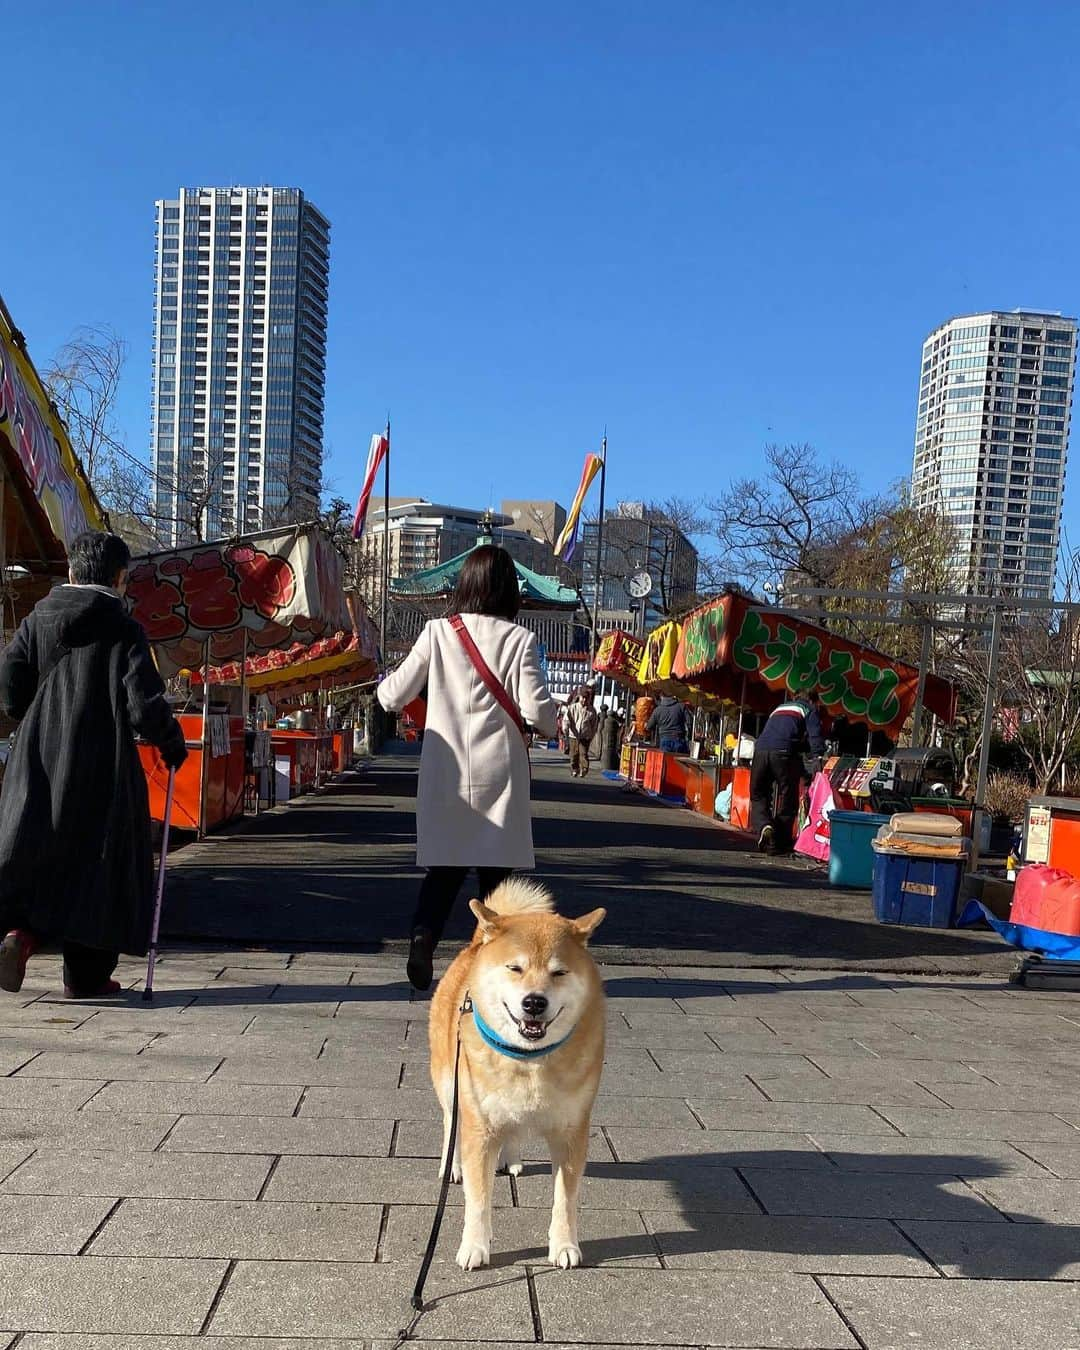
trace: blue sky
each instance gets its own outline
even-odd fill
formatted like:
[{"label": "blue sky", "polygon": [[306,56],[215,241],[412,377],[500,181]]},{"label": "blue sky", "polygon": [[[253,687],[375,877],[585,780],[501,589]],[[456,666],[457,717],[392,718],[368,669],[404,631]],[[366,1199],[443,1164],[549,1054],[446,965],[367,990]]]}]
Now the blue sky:
[{"label": "blue sky", "polygon": [[[611,497],[721,495],[732,476],[754,471],[766,441],[806,441],[860,471],[873,489],[909,471],[921,340],[951,314],[1020,306],[1080,311],[1078,134],[1080,11],[1066,3],[799,3],[459,0],[455,3],[111,0],[49,3],[5,13],[5,207],[0,223],[0,287],[39,365],[82,323],[113,325],[131,344],[119,416],[130,447],[144,454],[148,437],[154,200],[187,185],[268,183],[302,187],[333,222],[325,475],[345,497],[355,497],[370,434],[393,412],[394,489],[471,506],[516,496],[572,498],[583,456],[609,428]],[[1066,521],[1080,512],[1080,483],[1072,483]]]}]

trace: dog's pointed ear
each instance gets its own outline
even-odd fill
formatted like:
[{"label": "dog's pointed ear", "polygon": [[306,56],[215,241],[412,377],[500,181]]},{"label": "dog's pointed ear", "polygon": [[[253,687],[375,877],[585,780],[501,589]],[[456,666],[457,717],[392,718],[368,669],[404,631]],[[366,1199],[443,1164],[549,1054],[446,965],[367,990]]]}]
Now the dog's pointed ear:
[{"label": "dog's pointed ear", "polygon": [[607,911],[603,908],[599,908],[587,914],[571,921],[571,928],[574,934],[583,944],[587,943],[592,934],[606,916]]},{"label": "dog's pointed ear", "polygon": [[477,899],[469,901],[469,907],[478,921],[478,933],[483,942],[488,942],[495,936],[499,928],[500,916]]}]

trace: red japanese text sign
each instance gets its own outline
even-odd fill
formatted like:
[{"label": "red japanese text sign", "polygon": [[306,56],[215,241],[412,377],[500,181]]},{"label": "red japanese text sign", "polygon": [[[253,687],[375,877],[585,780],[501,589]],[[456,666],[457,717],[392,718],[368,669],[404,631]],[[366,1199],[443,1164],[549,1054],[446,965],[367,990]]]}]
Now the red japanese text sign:
[{"label": "red japanese text sign", "polygon": [[128,592],[132,610],[155,645],[163,675],[203,665],[208,642],[210,664],[219,665],[239,657],[246,644],[254,653],[310,643],[351,626],[344,599],[342,562],[323,530],[312,524],[200,545],[132,560]]}]

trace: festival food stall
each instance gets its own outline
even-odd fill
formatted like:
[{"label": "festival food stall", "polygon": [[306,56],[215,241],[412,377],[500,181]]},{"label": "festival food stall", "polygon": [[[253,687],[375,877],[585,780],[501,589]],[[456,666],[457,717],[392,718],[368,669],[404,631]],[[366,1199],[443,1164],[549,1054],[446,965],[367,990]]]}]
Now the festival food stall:
[{"label": "festival food stall", "polygon": [[[297,795],[319,785],[329,775],[346,767],[351,757],[351,735],[326,725],[324,696],[336,689],[373,678],[377,669],[377,632],[361,606],[350,606],[353,628],[325,637],[308,646],[298,642],[289,648],[250,656],[244,664],[233,662],[210,669],[210,685],[240,686],[253,695],[266,695],[281,705],[315,693],[314,726],[291,728],[280,726],[266,733],[269,759],[257,754],[252,767],[257,770],[273,767],[282,790],[275,791],[275,799]],[[192,685],[202,685],[203,672],[192,672]]]},{"label": "festival food stall", "polygon": [[[180,715],[190,754],[177,776],[172,825],[205,833],[238,816],[243,810],[246,747],[243,698],[225,698],[226,685],[213,679],[213,671],[236,661],[245,672],[248,659],[282,651],[308,650],[319,639],[349,630],[351,623],[343,591],[343,562],[320,525],[304,524],[149,555],[132,561],[128,593],[134,615],[147,631],[163,676],[202,671],[203,712]],[[153,815],[163,818],[166,774],[156,755],[148,750],[144,755]],[[215,700],[211,691],[217,682],[221,696]]]},{"label": "festival food stall", "polygon": [[[644,640],[623,630],[610,630],[601,637],[592,666],[594,672],[607,677],[633,694],[641,695],[645,692],[638,679],[638,675],[645,651]],[[619,774],[630,782],[644,783],[648,746],[635,744],[631,731],[633,724],[628,722],[628,733],[621,748]]]},{"label": "festival food stall", "polygon": [[[73,450],[66,431],[27,352],[24,339],[0,299],[0,651],[36,603],[68,575],[67,548],[75,537],[87,530],[107,528],[106,517]],[[0,734],[5,740],[15,725],[0,717]]]},{"label": "festival food stall", "polygon": [[[676,678],[691,682],[714,696],[752,713],[766,715],[787,696],[817,690],[827,723],[844,719],[895,740],[914,707],[919,685],[918,669],[769,606],[758,605],[746,596],[730,592],[698,608],[686,618],[672,669]],[[719,788],[733,784],[731,823],[749,826],[749,768],[737,765],[721,770]],[[929,673],[924,679],[924,707],[947,722],[955,716],[955,691],[951,683]],[[872,777],[876,765],[853,769],[860,762],[846,756],[832,763],[832,772],[845,778],[850,788],[857,789]]]}]

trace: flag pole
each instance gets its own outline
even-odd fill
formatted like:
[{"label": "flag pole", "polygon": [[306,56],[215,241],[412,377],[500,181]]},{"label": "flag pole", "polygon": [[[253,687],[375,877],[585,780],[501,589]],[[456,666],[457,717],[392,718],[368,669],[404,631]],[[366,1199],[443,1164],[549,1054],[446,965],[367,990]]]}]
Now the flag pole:
[{"label": "flag pole", "polygon": [[592,613],[592,652],[594,659],[599,645],[598,632],[598,615],[603,582],[602,573],[602,547],[604,523],[607,440],[606,428],[602,439],[601,456],[599,508],[597,531],[596,556],[594,579],[594,597]]},{"label": "flag pole", "polygon": [[389,556],[390,540],[389,530],[390,518],[390,418],[388,413],[386,425],[386,438],[387,446],[384,461],[384,525],[382,571],[382,602],[380,610],[380,649],[384,670],[388,664],[387,649],[387,621],[389,601],[390,564]]}]

